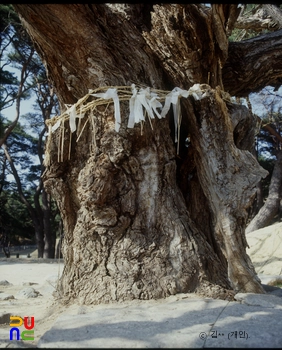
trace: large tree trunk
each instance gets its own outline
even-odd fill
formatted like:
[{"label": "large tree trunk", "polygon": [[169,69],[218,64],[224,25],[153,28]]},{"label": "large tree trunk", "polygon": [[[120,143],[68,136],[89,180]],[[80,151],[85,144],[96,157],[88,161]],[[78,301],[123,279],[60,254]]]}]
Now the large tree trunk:
[{"label": "large tree trunk", "polygon": [[[255,186],[266,173],[258,164],[249,151],[252,145],[254,125],[244,106],[234,106],[223,89],[221,70],[228,56],[228,40],[225,32],[230,31],[238,12],[235,5],[213,5],[211,9],[205,9],[200,5],[187,4],[143,5],[104,4],[92,5],[52,5],[15,5],[16,10],[21,14],[24,24],[35,42],[53,80],[62,106],[66,103],[74,103],[88,92],[89,88],[138,84],[169,91],[176,86],[187,89],[195,83],[206,84],[201,86],[206,96],[195,102],[192,96],[183,101],[181,132],[178,157],[174,141],[174,124],[170,113],[166,119],[152,119],[152,127],[146,120],[142,133],[140,124],[129,130],[127,126],[129,111],[128,102],[121,103],[121,126],[119,132],[115,131],[114,108],[111,103],[88,112],[81,121],[80,130],[84,130],[78,141],[76,133],[71,135],[67,120],[48,138],[48,165],[44,177],[45,186],[56,200],[64,223],[64,237],[63,252],[65,265],[60,287],[66,298],[74,298],[83,303],[95,303],[135,299],[161,298],[175,293],[196,291],[205,295],[227,298],[226,290],[232,288],[236,291],[263,292],[247,254],[245,237],[246,211],[255,195]],[[250,125],[249,133],[239,131],[242,125]],[[59,160],[57,155],[62,144],[62,129],[64,149]],[[189,133],[191,144],[187,149],[184,143]]]},{"label": "large tree trunk", "polygon": [[[159,298],[180,292],[195,291],[205,280],[229,289],[225,259],[219,258],[206,241],[204,233],[194,226],[187,211],[183,197],[177,186],[175,178],[176,167],[175,162],[175,151],[171,141],[167,120],[156,120],[153,132],[149,124],[145,124],[143,137],[139,127],[129,132],[124,129],[118,135],[109,123],[112,117],[112,110],[107,119],[102,117],[103,111],[100,115],[96,113],[95,130],[106,130],[95,134],[96,144],[95,152],[82,161],[81,157],[82,151],[93,136],[91,129],[76,145],[75,154],[72,154],[72,169],[70,173],[64,173],[63,178],[53,177],[46,180],[46,186],[54,192],[62,213],[67,208],[62,200],[67,190],[70,194],[68,202],[74,204],[63,217],[65,222],[76,217],[71,230],[65,228],[63,252],[66,265],[62,285],[64,292],[79,299],[85,303],[94,303],[137,298],[146,299]],[[128,114],[128,108],[124,107],[122,115]],[[77,184],[73,188],[74,178]]]},{"label": "large tree trunk", "polygon": [[255,217],[250,222],[246,229],[246,234],[251,232],[259,229],[265,227],[270,224],[274,217],[278,214],[280,207],[281,194],[282,182],[282,151],[278,151],[276,156],[277,158],[273,171],[269,187],[269,192],[266,200],[264,204]]}]

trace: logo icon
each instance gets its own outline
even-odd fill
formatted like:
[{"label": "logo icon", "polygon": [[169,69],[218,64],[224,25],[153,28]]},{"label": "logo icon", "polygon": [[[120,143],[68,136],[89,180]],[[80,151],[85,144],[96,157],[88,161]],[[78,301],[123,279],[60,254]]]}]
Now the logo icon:
[{"label": "logo icon", "polygon": [[[26,340],[34,340],[34,329],[33,331],[34,325],[34,316],[29,317],[25,315],[24,320],[22,317],[18,316],[10,316],[10,327],[12,327],[10,330],[10,340],[13,340],[14,334],[16,334],[16,340],[21,340],[19,339]],[[21,333],[20,330],[18,327],[21,327],[23,324],[25,328]]]}]

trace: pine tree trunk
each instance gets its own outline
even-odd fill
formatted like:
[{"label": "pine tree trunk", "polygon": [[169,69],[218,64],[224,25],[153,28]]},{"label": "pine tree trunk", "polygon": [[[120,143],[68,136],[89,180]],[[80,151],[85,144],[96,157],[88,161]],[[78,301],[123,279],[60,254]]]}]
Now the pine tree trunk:
[{"label": "pine tree trunk", "polygon": [[63,258],[62,253],[62,245],[64,236],[63,229],[63,222],[64,221],[60,220],[59,227],[59,239],[55,249],[55,257],[56,259],[60,259]]},{"label": "pine tree trunk", "polygon": [[[166,118],[152,120],[153,130],[147,120],[141,133],[140,123],[130,130],[127,126],[129,111],[128,102],[121,102],[121,126],[119,132],[115,132],[113,103],[97,108],[83,117],[81,127],[84,131],[78,141],[75,133],[70,137],[69,121],[63,123],[63,160],[58,161],[58,150],[62,144],[60,128],[53,133],[48,146],[48,166],[44,175],[45,188],[56,199],[64,225],[64,241],[63,245],[64,269],[60,284],[62,293],[68,300],[75,299],[87,304],[136,299],[160,298],[180,292],[197,292],[204,295],[224,298],[228,297],[228,290],[264,293],[246,251],[245,229],[246,211],[254,198],[256,183],[266,174],[249,151],[254,129],[251,118],[242,106],[233,105],[224,92],[221,70],[228,56],[228,42],[225,25],[234,5],[214,5],[210,11],[204,10],[201,5],[189,4],[138,5],[110,4],[87,5],[83,4],[51,5],[15,5],[47,66],[54,83],[63,109],[66,103],[73,104],[87,93],[89,88],[138,84],[169,91],[176,86],[187,90],[195,83],[201,83],[206,95],[197,102],[191,97],[182,100],[182,122],[178,156],[174,137],[173,116],[168,114]],[[238,132],[239,120],[250,127]],[[192,144],[186,148],[185,141],[189,135]]]},{"label": "pine tree trunk", "polygon": [[44,231],[42,226],[38,223],[34,223],[35,233],[36,242],[38,254],[37,255],[38,258],[43,258],[44,254]]},{"label": "pine tree trunk", "polygon": [[[206,282],[217,284],[224,288],[230,289],[225,260],[220,260],[207,243],[204,234],[197,229],[190,218],[182,195],[176,184],[175,150],[172,144],[167,120],[155,120],[152,131],[148,122],[144,124],[143,136],[139,126],[129,132],[125,128],[117,134],[112,128],[113,108],[105,116],[102,111],[95,119],[95,130],[106,130],[95,134],[96,150],[85,157],[85,145],[90,144],[93,137],[91,130],[76,145],[72,160],[73,167],[70,174],[65,172],[63,178],[52,177],[45,181],[47,188],[52,191],[63,213],[66,207],[65,194],[69,193],[68,204],[73,203],[72,208],[68,207],[63,219],[66,224],[63,248],[65,265],[64,276],[61,281],[64,294],[77,298],[83,303],[97,303],[118,300],[159,298],[180,292],[191,292],[204,287]],[[128,107],[124,106],[122,115],[128,115]],[[71,218],[77,218],[71,223],[67,221]],[[53,165],[56,157],[54,152]]]},{"label": "pine tree trunk", "polygon": [[51,220],[51,210],[50,195],[46,193],[45,189],[43,189],[42,194],[42,208],[44,232],[44,250],[43,257],[46,258],[53,259],[55,256],[55,251],[56,233],[52,231]]}]

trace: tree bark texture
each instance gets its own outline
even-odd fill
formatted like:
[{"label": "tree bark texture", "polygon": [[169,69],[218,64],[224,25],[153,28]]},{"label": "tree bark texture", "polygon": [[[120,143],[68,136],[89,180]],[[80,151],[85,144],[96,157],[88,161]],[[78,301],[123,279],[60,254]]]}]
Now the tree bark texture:
[{"label": "tree bark texture", "polygon": [[[77,163],[72,169],[71,175],[64,174],[62,182],[71,187],[69,202],[78,204],[68,216],[77,217],[72,231],[65,230],[63,254],[66,264],[62,286],[65,293],[79,298],[82,303],[108,302],[112,300],[143,299],[159,298],[180,292],[196,291],[201,281],[216,284],[228,289],[229,284],[224,264],[210,248],[203,233],[194,226],[186,209],[183,197],[177,186],[175,176],[176,169],[174,148],[171,142],[167,120],[157,121],[153,132],[146,124],[143,137],[139,127],[130,132],[125,130],[117,134],[110,128],[104,114],[95,116],[95,129],[109,131],[95,134],[96,146],[95,151],[85,162],[81,161],[81,148],[85,148],[85,139],[78,142],[71,164]],[[65,195],[65,191],[56,177],[46,180],[46,188],[55,190],[61,209],[65,207],[61,200]],[[129,112],[124,108],[124,115]],[[74,179],[77,187],[73,188]],[[112,118],[111,110],[108,117]]]},{"label": "tree bark texture", "polygon": [[[195,160],[201,184],[212,212],[215,234],[223,249],[228,262],[228,275],[235,289],[251,291],[254,287],[254,271],[249,263],[249,258],[245,251],[247,244],[244,235],[243,228],[246,224],[248,208],[251,204],[256,192],[256,185],[262,176],[266,176],[267,172],[260,167],[251,153],[247,150],[243,150],[235,146],[232,120],[228,110],[227,103],[223,100],[219,90],[208,90],[206,98],[202,100],[200,104],[195,102],[188,106],[191,118],[191,141],[196,151]],[[242,113],[249,114],[248,110],[241,109]],[[257,292],[262,288],[257,282]]]},{"label": "tree bark texture", "polygon": [[[101,106],[90,114],[91,123],[86,124],[88,115],[82,119],[83,134],[77,142],[75,132],[71,138],[67,121],[64,125],[64,145],[63,162],[58,161],[59,129],[53,134],[50,147],[50,162],[43,177],[46,188],[57,201],[64,224],[64,235],[63,253],[65,265],[60,284],[63,295],[68,299],[74,298],[85,304],[136,299],[161,298],[175,293],[196,291],[205,295],[226,298],[231,287],[236,291],[263,292],[247,254],[245,237],[246,211],[255,194],[255,186],[266,173],[258,164],[249,151],[253,143],[254,122],[243,106],[232,104],[230,96],[223,90],[226,84],[222,70],[229,59],[229,47],[227,35],[232,29],[238,12],[235,5],[212,5],[211,10],[195,4],[129,5],[121,4],[99,5],[73,4],[49,4],[45,5],[15,5],[43,60],[53,81],[63,110],[66,103],[74,103],[91,89],[103,86],[120,86],[135,83],[159,89],[170,90],[176,86],[186,89],[199,82],[206,93],[202,100],[183,99],[181,133],[178,156],[174,141],[173,116],[169,113],[166,119],[152,119],[152,127],[146,120],[142,134],[140,124],[131,129],[127,129],[129,110],[127,102],[121,104],[122,121],[119,133],[114,130],[114,105]],[[237,70],[237,62],[230,62],[229,71]],[[188,148],[185,143],[188,137],[192,141]]]},{"label": "tree bark texture", "polygon": [[261,4],[260,7],[254,14],[250,15],[251,14],[240,16],[235,24],[235,28],[246,30],[252,30],[258,32],[263,32],[263,30],[274,31],[281,29],[282,25],[282,11],[279,7],[274,4]]},{"label": "tree bark texture", "polygon": [[267,85],[276,86],[280,86],[282,77],[281,73],[282,65],[279,52],[281,52],[282,44],[282,31],[281,29],[272,33],[261,35],[257,37],[239,42],[234,42],[230,43],[228,51],[228,59],[223,69],[222,76],[224,83],[224,89],[232,95],[244,97],[248,96],[251,92],[257,92]]}]

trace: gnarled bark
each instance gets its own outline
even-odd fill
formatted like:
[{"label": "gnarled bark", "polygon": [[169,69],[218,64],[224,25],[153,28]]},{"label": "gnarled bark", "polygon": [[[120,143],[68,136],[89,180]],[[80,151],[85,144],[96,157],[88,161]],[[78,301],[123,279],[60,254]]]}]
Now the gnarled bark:
[{"label": "gnarled bark", "polygon": [[282,81],[282,63],[280,58],[280,54],[282,47],[282,30],[280,30],[240,42],[231,42],[229,45],[228,54],[228,58],[223,68],[222,75],[223,75],[224,89],[229,92],[232,96],[248,96],[250,93],[259,91],[267,85],[276,86],[280,86]]},{"label": "gnarled bark", "polygon": [[[61,283],[65,294],[76,298],[83,303],[97,303],[118,300],[159,298],[180,292],[191,292],[201,288],[201,283],[208,282],[219,285],[224,288],[230,288],[227,276],[226,263],[213,252],[206,241],[204,233],[197,229],[191,220],[181,193],[176,184],[175,175],[175,151],[170,138],[167,120],[155,121],[153,130],[145,123],[143,137],[139,127],[129,132],[124,126],[118,134],[110,128],[108,119],[112,117],[112,108],[109,114],[95,115],[95,133],[96,145],[95,152],[83,161],[79,159],[87,141],[86,137],[79,141],[72,156],[72,172],[65,172],[62,179],[70,194],[69,203],[78,203],[73,216],[77,218],[73,230],[65,230],[64,257],[66,265]],[[48,189],[56,193],[57,198],[64,199],[66,189],[58,185],[58,178],[46,177],[45,183]],[[128,113],[127,108],[123,108],[122,116]],[[90,129],[87,137],[92,137]]]},{"label": "gnarled bark", "polygon": [[[52,136],[49,151],[50,161],[44,176],[45,186],[57,201],[64,224],[65,233],[63,251],[65,266],[60,285],[63,293],[68,299],[75,298],[84,303],[95,303],[134,299],[159,298],[180,292],[195,291],[207,295],[225,297],[224,291],[232,287],[237,291],[263,292],[245,250],[245,212],[254,195],[255,185],[265,173],[247,150],[252,142],[245,141],[253,131],[252,121],[242,106],[234,106],[224,92],[220,92],[225,85],[221,69],[229,59],[227,34],[231,29],[237,14],[235,5],[212,5],[211,10],[196,4],[159,4],[151,7],[151,19],[148,15],[148,5],[69,4],[65,5],[48,4],[44,5],[15,5],[46,63],[62,104],[75,102],[91,89],[101,86],[129,85],[135,83],[170,91],[175,86],[187,89],[195,83],[209,84],[202,86],[208,94],[200,101],[183,100],[181,133],[178,156],[172,135],[174,131],[173,116],[169,114],[166,119],[152,120],[153,130],[147,122],[141,135],[140,124],[133,129],[126,128],[129,114],[128,104],[121,104],[122,121],[119,132],[114,131],[114,109],[111,104],[106,108],[101,106],[82,120],[83,133],[78,141],[75,132],[71,138],[68,123],[64,123],[64,149],[62,162],[58,161],[59,128]],[[250,133],[242,133],[240,125],[251,125]],[[189,134],[192,144],[187,148],[184,141]]]},{"label": "gnarled bark", "polygon": [[[247,216],[247,209],[251,204],[256,192],[255,186],[261,178],[267,175],[266,171],[259,166],[251,153],[247,150],[241,150],[235,146],[232,122],[226,104],[223,100],[219,91],[213,91],[208,89],[205,97],[200,102],[193,102],[188,106],[191,118],[191,141],[196,151],[195,161],[199,178],[213,216],[214,230],[215,236],[221,244],[228,262],[228,275],[235,290],[241,290],[262,292],[262,287],[255,277],[255,271],[251,267],[249,259],[245,251],[247,244],[242,227],[246,224]],[[249,113],[242,108],[241,112],[247,114]]]},{"label": "gnarled bark", "polygon": [[235,28],[246,30],[252,30],[257,32],[261,32],[264,30],[274,31],[282,28],[282,10],[274,4],[262,4],[258,6],[257,5],[257,9],[254,13],[246,15],[240,15],[235,24]]}]

